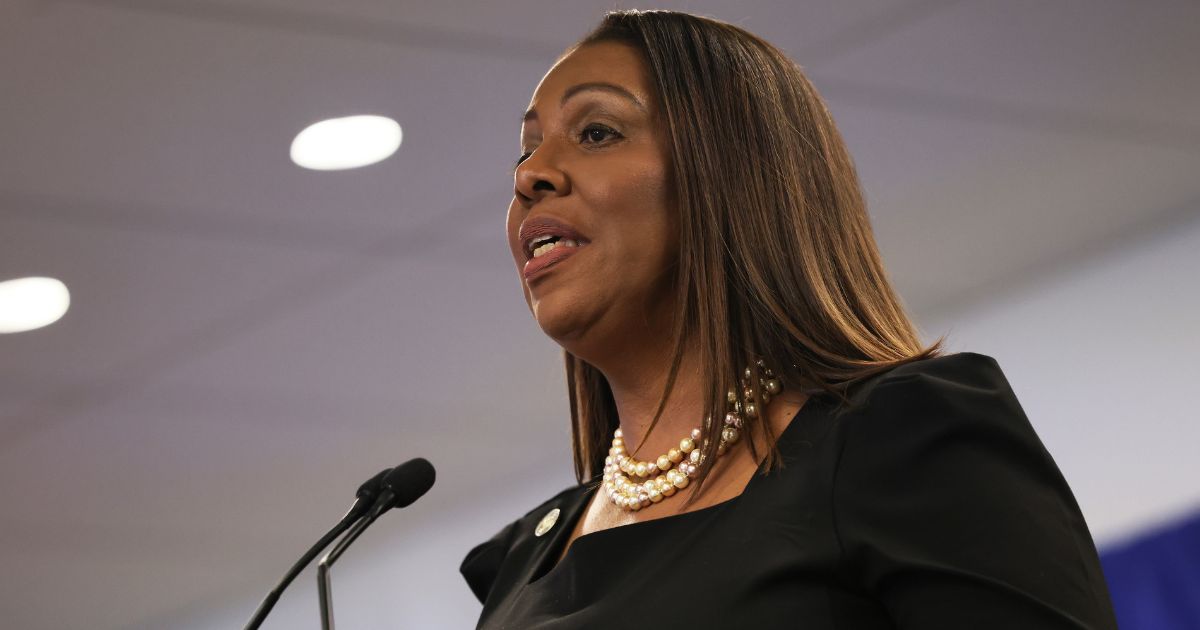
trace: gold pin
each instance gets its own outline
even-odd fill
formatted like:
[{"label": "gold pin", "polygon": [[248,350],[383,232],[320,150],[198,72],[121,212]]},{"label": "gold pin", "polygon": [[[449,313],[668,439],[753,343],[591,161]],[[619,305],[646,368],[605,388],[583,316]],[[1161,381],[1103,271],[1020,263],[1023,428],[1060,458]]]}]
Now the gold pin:
[{"label": "gold pin", "polygon": [[547,533],[556,523],[560,513],[559,508],[554,508],[545,515],[538,524],[535,530],[535,536],[539,537]]}]

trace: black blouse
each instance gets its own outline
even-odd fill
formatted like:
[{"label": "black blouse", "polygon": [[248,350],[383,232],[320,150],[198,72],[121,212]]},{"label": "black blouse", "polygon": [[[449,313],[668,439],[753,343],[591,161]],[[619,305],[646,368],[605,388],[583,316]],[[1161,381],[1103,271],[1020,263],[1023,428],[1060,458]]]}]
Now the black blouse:
[{"label": "black blouse", "polygon": [[[576,539],[560,562],[555,563],[596,487],[595,483],[568,488],[470,551],[460,570],[483,606],[478,629],[546,630],[637,627],[784,629],[952,629],[1117,628],[1093,541],[1069,487],[1032,428],[994,358],[962,353],[905,364],[867,381],[853,391],[851,406],[839,406],[828,396],[812,396],[778,439],[785,467],[753,477],[741,495],[704,509],[589,533]],[[534,530],[552,509],[561,510],[554,527],[539,537]]]}]

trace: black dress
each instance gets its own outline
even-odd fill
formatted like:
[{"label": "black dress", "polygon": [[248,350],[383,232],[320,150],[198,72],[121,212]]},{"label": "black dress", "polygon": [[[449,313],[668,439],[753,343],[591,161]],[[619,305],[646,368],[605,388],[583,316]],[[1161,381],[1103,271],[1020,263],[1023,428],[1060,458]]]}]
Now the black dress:
[{"label": "black dress", "polygon": [[[852,394],[853,406],[839,406],[828,396],[811,396],[778,439],[785,468],[753,477],[740,496],[700,510],[598,531],[577,538],[559,563],[555,563],[596,487],[594,483],[565,490],[470,551],[460,572],[484,605],[478,628],[531,630],[612,628],[849,629],[952,629],[1117,628],[1093,541],[1070,489],[1029,423],[995,359],[978,354],[962,353],[906,364],[862,383]],[[555,525],[541,537],[534,534],[540,520],[555,507],[561,511]]]}]

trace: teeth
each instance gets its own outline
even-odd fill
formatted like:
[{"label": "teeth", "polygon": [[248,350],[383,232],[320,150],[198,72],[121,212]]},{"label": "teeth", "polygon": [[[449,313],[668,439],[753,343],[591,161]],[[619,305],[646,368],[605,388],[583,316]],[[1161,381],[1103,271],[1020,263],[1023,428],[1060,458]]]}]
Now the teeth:
[{"label": "teeth", "polygon": [[539,257],[547,253],[560,246],[571,247],[577,247],[578,243],[570,239],[561,239],[561,240],[550,242],[536,247],[533,251],[533,258]]}]

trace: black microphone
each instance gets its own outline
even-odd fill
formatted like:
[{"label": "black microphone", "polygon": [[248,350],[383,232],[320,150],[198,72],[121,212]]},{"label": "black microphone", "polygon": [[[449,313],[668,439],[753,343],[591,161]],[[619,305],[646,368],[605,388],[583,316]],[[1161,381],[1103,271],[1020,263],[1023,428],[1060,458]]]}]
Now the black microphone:
[{"label": "black microphone", "polygon": [[293,565],[276,586],[263,600],[254,615],[245,627],[245,630],[257,630],[261,625],[278,600],[282,593],[302,570],[325,548],[339,535],[371,510],[376,504],[382,493],[387,492],[395,493],[385,487],[385,479],[395,468],[386,468],[362,484],[356,492],[356,500],[342,519],[324,535]]},{"label": "black microphone", "polygon": [[436,474],[434,467],[425,458],[415,458],[383,473],[380,482],[380,491],[374,507],[372,518],[376,518],[389,509],[407,507],[426,493],[435,482]]},{"label": "black microphone", "polygon": [[390,509],[407,507],[426,493],[433,485],[436,475],[433,466],[424,458],[415,458],[388,471],[382,480],[382,488],[376,501],[369,512],[365,514],[321,560],[318,565],[318,587],[322,626],[323,630],[333,630],[330,570],[332,565],[358,537],[368,527],[382,514]]}]

